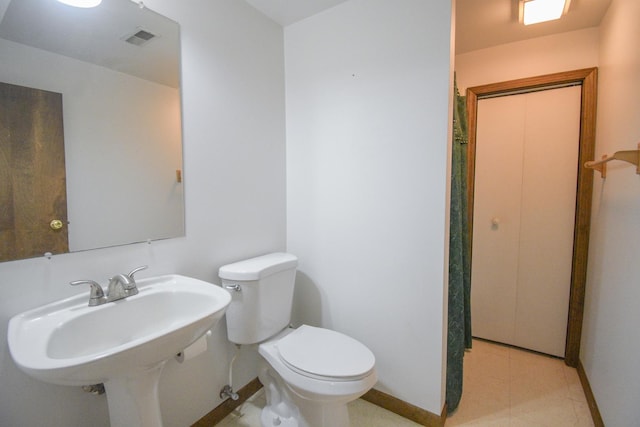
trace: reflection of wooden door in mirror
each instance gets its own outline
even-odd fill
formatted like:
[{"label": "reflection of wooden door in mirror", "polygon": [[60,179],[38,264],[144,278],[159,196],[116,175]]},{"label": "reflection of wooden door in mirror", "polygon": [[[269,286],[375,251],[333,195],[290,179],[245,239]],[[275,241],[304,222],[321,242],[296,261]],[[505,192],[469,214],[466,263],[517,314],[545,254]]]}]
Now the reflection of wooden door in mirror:
[{"label": "reflection of wooden door in mirror", "polygon": [[56,253],[68,252],[66,181],[62,105],[62,94],[8,84],[0,83],[0,261],[40,256],[47,252]]}]

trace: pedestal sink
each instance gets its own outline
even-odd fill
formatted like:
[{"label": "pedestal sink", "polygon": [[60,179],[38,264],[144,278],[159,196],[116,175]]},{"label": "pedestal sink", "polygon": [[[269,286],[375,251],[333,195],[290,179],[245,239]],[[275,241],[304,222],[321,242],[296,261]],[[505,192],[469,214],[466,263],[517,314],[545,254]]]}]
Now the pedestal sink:
[{"label": "pedestal sink", "polygon": [[165,362],[194,342],[215,324],[223,315],[230,301],[229,293],[216,285],[180,275],[167,275],[137,280],[139,294],[124,299],[93,307],[88,307],[88,293],[51,303],[25,312],[10,319],[8,331],[8,342],[11,355],[19,368],[34,378],[53,384],[77,386],[105,383],[111,427],[162,427],[158,397],[158,380]]}]

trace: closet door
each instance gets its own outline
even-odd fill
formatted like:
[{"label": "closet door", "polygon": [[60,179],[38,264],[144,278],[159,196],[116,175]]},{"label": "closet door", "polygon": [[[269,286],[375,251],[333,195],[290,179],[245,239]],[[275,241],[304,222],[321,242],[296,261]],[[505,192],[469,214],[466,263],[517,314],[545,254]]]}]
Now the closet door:
[{"label": "closet door", "polygon": [[580,114],[580,87],[564,88],[481,100],[478,104],[472,274],[472,311],[473,331],[475,336],[564,357],[573,249]]},{"label": "closet door", "polygon": [[518,272],[522,169],[522,163],[524,147],[522,141],[523,137],[525,98],[518,96],[484,99],[478,102],[476,147],[472,265],[471,290],[472,332],[474,336],[500,342],[512,344],[514,335]]}]

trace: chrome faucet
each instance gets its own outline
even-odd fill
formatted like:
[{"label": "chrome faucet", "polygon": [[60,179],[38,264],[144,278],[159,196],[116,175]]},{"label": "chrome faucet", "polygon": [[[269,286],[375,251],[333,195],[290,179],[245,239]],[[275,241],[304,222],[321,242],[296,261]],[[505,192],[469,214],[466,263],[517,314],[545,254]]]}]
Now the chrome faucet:
[{"label": "chrome faucet", "polygon": [[134,269],[126,275],[124,274],[118,274],[110,278],[108,286],[107,295],[105,296],[103,289],[97,282],[90,280],[81,280],[70,282],[72,286],[83,284],[89,284],[91,287],[89,306],[95,306],[110,302],[119,300],[137,294],[138,292],[137,286],[134,278],[134,274],[149,267],[147,266],[141,266]]},{"label": "chrome faucet", "polygon": [[132,281],[128,275],[121,274],[117,274],[109,279],[108,289],[107,294],[107,302],[119,300],[138,293],[138,291],[134,281]]}]

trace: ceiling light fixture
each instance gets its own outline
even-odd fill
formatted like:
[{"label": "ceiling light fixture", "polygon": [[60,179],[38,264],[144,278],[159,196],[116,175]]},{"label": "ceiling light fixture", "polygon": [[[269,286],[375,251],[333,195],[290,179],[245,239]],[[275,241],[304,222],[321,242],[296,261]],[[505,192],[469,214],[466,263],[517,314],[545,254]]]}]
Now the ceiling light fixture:
[{"label": "ceiling light fixture", "polygon": [[558,19],[563,15],[567,13],[571,0],[519,0],[519,21],[525,25],[529,25]]},{"label": "ceiling light fixture", "polygon": [[101,2],[103,0],[56,0],[64,4],[76,7],[86,8],[90,8],[98,6]]}]

